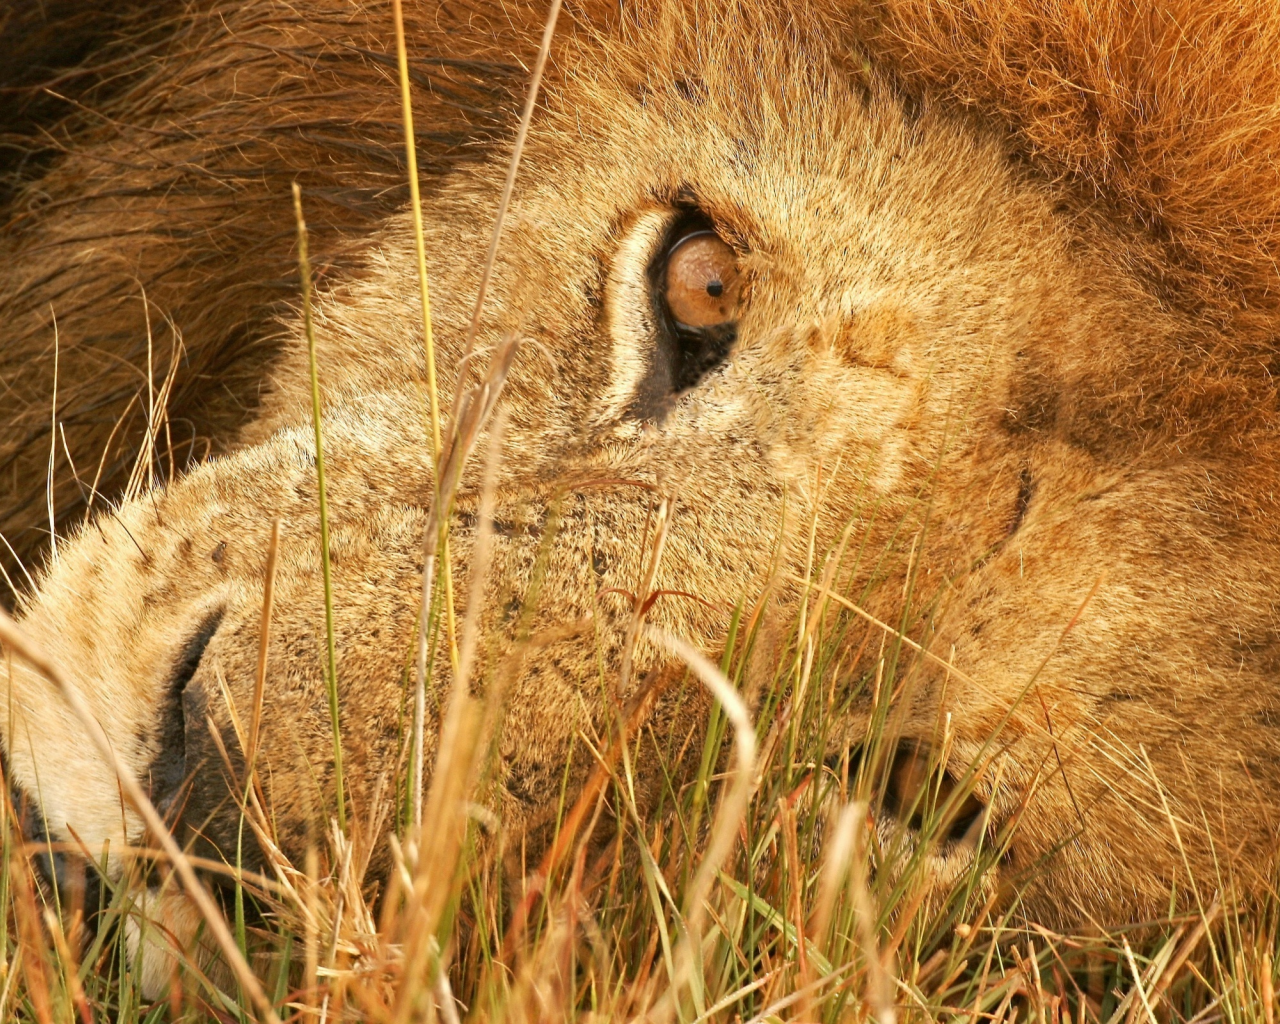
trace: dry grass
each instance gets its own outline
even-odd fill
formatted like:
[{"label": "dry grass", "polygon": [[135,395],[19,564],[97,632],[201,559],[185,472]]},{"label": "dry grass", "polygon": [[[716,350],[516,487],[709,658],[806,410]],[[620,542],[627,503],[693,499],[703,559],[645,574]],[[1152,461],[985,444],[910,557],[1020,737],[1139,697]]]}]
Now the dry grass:
[{"label": "dry grass", "polygon": [[[60,886],[43,881],[49,844],[22,842],[16,808],[6,799],[0,876],[0,1021],[645,1019],[695,1022],[905,1018],[1131,1023],[1137,1020],[1272,1021],[1278,914],[1224,914],[1220,901],[1199,915],[1092,935],[1058,935],[1022,918],[1015,891],[1003,890],[1000,913],[982,878],[1011,839],[1009,828],[983,830],[973,868],[946,892],[927,897],[928,855],[946,834],[963,793],[922,788],[919,842],[885,841],[874,829],[878,789],[894,748],[891,699],[929,653],[832,587],[856,543],[817,553],[807,583],[809,599],[768,663],[757,657],[763,595],[744,595],[729,619],[726,652],[717,666],[674,637],[635,625],[690,670],[676,685],[706,686],[716,698],[697,772],[692,780],[672,776],[662,807],[643,818],[633,797],[640,760],[661,765],[682,760],[673,740],[645,726],[655,700],[641,701],[598,751],[596,771],[580,793],[563,792],[554,840],[538,865],[529,863],[521,838],[483,811],[504,665],[493,666],[482,701],[466,685],[475,623],[459,623],[461,684],[450,695],[438,757],[420,802],[412,794],[412,773],[397,794],[393,876],[384,882],[366,875],[371,839],[383,824],[352,809],[344,830],[333,813],[323,844],[292,864],[276,843],[251,758],[244,783],[242,828],[267,854],[263,876],[239,872],[231,863],[194,865],[231,883],[212,922],[228,919],[229,957],[216,954],[211,925],[200,948],[182,950],[165,999],[149,1003],[142,995],[127,922],[142,922],[145,871],[165,886],[179,885],[171,852],[138,850],[129,876],[111,882],[92,863],[106,856],[77,848]],[[501,417],[493,415],[511,353],[500,348],[443,445],[441,509],[483,424],[501,435]],[[850,702],[874,695],[860,762],[847,748],[834,759],[832,733]],[[427,619],[441,629],[441,587],[426,588]],[[427,545],[436,552],[447,515],[434,515]],[[255,750],[256,708],[239,742]],[[248,964],[256,982],[227,968],[228,958]],[[476,559],[484,563],[485,496]],[[74,869],[99,875],[100,895]]]},{"label": "dry grass", "polygon": [[[926,853],[944,834],[956,800],[923,798],[920,845],[885,844],[871,827],[882,760],[832,762],[828,738],[846,700],[829,685],[851,649],[874,650],[861,685],[889,697],[913,665],[911,650],[897,638],[832,603],[817,579],[814,596],[752,708],[741,697],[760,625],[745,600],[730,620],[730,649],[715,666],[672,636],[649,634],[691,669],[679,686],[707,686],[718,700],[695,779],[672,783],[660,812],[642,819],[632,796],[636,764],[675,761],[670,739],[645,728],[643,706],[620,726],[583,793],[563,794],[556,840],[538,867],[526,862],[520,839],[481,811],[488,782],[483,769],[496,715],[464,689],[455,688],[419,831],[407,813],[395,843],[396,869],[384,888],[363,873],[379,823],[351,812],[346,833],[332,819],[326,841],[299,866],[278,852],[255,779],[246,780],[243,825],[267,853],[266,876],[244,875],[229,865],[197,865],[236,883],[222,903],[235,942],[281,1020],[526,1020],[603,1018],[695,1021],[937,1018],[1046,1021],[1259,1020],[1272,1024],[1277,915],[1266,907],[1247,916],[1208,906],[1203,917],[1172,919],[1090,936],[1053,934],[1011,910],[997,914],[980,878],[1010,837],[989,834],[972,870],[941,898],[925,899]],[[142,919],[128,878],[104,884],[92,907],[73,871],[56,890],[42,882],[39,868],[49,846],[20,840],[15,808],[5,801],[0,886],[0,1021],[265,1019],[235,975],[210,950],[186,950],[163,1001],[144,1001],[124,922]],[[157,864],[163,886],[180,884],[164,852],[138,851],[133,876]],[[883,713],[863,741],[867,751],[892,749]]]}]

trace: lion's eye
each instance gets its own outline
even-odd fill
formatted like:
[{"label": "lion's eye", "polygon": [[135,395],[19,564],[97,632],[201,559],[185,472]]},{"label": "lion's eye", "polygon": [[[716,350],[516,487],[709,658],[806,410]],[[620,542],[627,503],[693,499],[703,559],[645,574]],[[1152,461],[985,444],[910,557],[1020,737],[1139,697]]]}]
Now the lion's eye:
[{"label": "lion's eye", "polygon": [[740,276],[735,252],[711,230],[703,230],[683,236],[673,245],[667,257],[664,296],[671,315],[678,325],[695,328],[715,327],[731,323],[736,319],[740,287]]},{"label": "lion's eye", "polygon": [[[630,392],[627,414],[641,420],[660,423],[681,395],[698,386],[708,375],[725,364],[737,340],[738,320],[749,300],[750,279],[740,266],[739,252],[724,241],[712,220],[696,208],[686,207],[665,212],[649,211],[624,238],[609,284],[610,323],[618,354],[615,365],[640,371],[615,390]],[[647,260],[643,274],[637,274],[639,260]]]}]

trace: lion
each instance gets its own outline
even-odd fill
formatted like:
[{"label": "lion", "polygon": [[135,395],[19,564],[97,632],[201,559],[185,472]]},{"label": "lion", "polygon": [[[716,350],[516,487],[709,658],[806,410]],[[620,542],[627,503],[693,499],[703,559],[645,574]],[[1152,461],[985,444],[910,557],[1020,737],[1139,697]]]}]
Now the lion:
[{"label": "lion", "polygon": [[[940,881],[965,870],[978,832],[1017,823],[995,873],[1025,878],[1023,912],[1055,927],[1145,919],[1216,888],[1267,892],[1280,818],[1280,538],[1276,520],[1277,140],[1279,19],[1270,7],[831,0],[577,2],[562,13],[492,266],[485,260],[546,8],[540,4],[415,0],[407,10],[439,405],[447,419],[490,360],[510,359],[499,402],[459,483],[450,536],[455,596],[476,628],[475,677],[505,687],[491,810],[513,834],[547,826],[567,777],[578,788],[592,764],[575,737],[607,737],[618,712],[685,671],[646,623],[718,657],[728,642],[728,609],[757,600],[779,646],[798,611],[826,593],[909,653],[909,686],[873,692],[865,659],[824,683],[845,694],[830,763],[849,764],[875,715],[890,716],[896,749],[877,813],[885,834],[913,829],[922,751],[970,795],[927,856]],[[291,183],[299,182],[315,256],[314,339],[321,395],[344,796],[367,810],[404,770],[405,682],[419,624],[425,533],[437,485],[412,215],[408,208],[388,4],[202,0],[168,18],[120,10],[89,57],[28,56],[20,84],[54,78],[36,114],[9,114],[30,159],[10,171],[5,240],[1,531],[23,631],[73,676],[113,745],[184,840],[213,857],[235,856],[245,711],[253,705],[272,522],[281,524],[257,762],[282,849],[299,858],[336,799],[308,342],[298,291]],[[119,850],[142,840],[142,820],[122,807],[116,777],[43,675],[9,657],[3,762],[52,837]],[[709,696],[657,699],[652,722],[675,737],[702,735]],[[446,692],[454,669],[443,653],[431,662],[432,693]],[[422,757],[431,764],[441,722],[431,700]],[[642,803],[662,784],[641,774]]]}]

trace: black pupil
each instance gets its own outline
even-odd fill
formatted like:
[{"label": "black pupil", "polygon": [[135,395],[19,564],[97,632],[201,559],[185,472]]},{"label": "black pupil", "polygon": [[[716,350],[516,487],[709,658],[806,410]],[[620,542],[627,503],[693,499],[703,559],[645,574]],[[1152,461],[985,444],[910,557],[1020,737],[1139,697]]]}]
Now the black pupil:
[{"label": "black pupil", "polygon": [[722,282],[718,280],[713,280],[707,284],[706,289],[707,293],[713,297],[720,297],[724,290]]}]

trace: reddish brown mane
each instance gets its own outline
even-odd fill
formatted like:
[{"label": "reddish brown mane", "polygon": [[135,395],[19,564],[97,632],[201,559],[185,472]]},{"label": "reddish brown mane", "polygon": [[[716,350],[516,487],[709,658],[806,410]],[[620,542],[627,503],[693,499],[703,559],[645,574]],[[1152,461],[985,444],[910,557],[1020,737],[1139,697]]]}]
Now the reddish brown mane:
[{"label": "reddish brown mane", "polygon": [[1013,125],[1022,148],[1050,171],[1076,180],[1119,205],[1156,238],[1175,277],[1169,284],[1216,318],[1245,346],[1273,340],[1280,290],[1276,263],[1280,241],[1280,8],[1272,3],[1175,2],[1151,5],[1129,0],[882,0],[865,7],[858,30],[898,65],[907,80],[939,90],[963,104],[997,111]]}]

